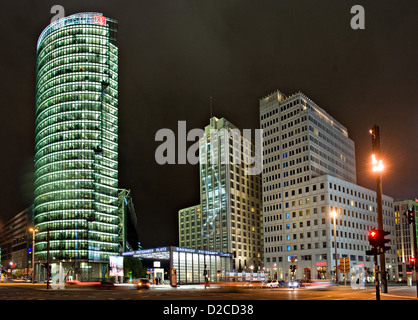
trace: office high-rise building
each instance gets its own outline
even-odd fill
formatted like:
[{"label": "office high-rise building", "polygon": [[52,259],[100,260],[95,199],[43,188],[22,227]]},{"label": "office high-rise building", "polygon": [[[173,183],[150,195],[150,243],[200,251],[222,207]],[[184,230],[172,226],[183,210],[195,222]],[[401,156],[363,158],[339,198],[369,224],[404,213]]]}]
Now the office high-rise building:
[{"label": "office high-rise building", "polygon": [[[283,186],[289,186],[302,182],[307,182],[310,177],[316,177],[324,174],[328,174],[356,184],[355,154],[354,143],[348,136],[348,130],[331,116],[302,93],[295,94],[288,97],[278,91],[260,100],[261,128],[264,132],[264,167],[272,167],[276,175],[279,169],[282,173]],[[277,150],[279,146],[282,154],[280,158]],[[284,162],[282,166],[278,166],[280,162]]]},{"label": "office high-rise building", "polygon": [[28,229],[32,226],[32,214],[33,208],[32,206],[22,211],[0,226],[0,270],[4,271],[10,269],[13,273],[17,273],[19,277],[22,276],[29,271],[31,274],[32,264],[32,241],[31,234]]},{"label": "office high-rise building", "polygon": [[[397,265],[399,272],[399,280],[408,280],[412,281],[414,279],[413,274],[413,269],[411,265],[411,259],[414,255],[414,244],[417,240],[413,238],[414,233],[412,224],[409,223],[407,215],[407,211],[413,208],[416,214],[418,211],[418,202],[412,200],[405,199],[401,200],[396,200],[394,203],[396,234]],[[415,227],[417,224],[417,219],[416,221]]]},{"label": "office high-rise building", "polygon": [[187,248],[200,248],[202,245],[201,235],[202,225],[202,219],[201,204],[181,209],[178,214],[179,246]]},{"label": "office high-rise building", "polygon": [[[264,249],[265,267],[272,277],[289,280],[293,277],[306,280],[313,279],[331,279],[335,277],[336,258],[338,266],[340,257],[349,258],[351,267],[364,266],[373,271],[373,259],[364,253],[368,246],[367,231],[377,227],[376,193],[356,184],[355,155],[354,142],[349,138],[347,129],[301,92],[288,97],[278,91],[260,100],[260,123],[263,130],[263,203]],[[383,195],[383,221],[385,230],[391,231],[391,239],[394,240],[394,222],[393,199]],[[396,254],[392,242],[392,249],[386,253],[386,265],[392,280],[396,275]],[[334,210],[338,214],[335,221],[336,229],[336,241],[334,241],[334,220],[331,214]],[[296,265],[296,271],[293,276],[291,265]],[[339,272],[339,280],[344,279]],[[335,244],[337,249],[337,258],[335,254]]]},{"label": "office high-rise building", "polygon": [[117,21],[97,13],[88,12],[75,14],[52,22],[41,34],[37,42],[36,88],[35,163],[34,224],[39,231],[36,235],[35,257],[38,262],[45,262],[47,255],[47,238],[49,234],[49,249],[51,262],[61,262],[69,276],[81,279],[102,277],[106,274],[109,256],[118,254],[118,71],[118,49],[116,45]]},{"label": "office high-rise building", "polygon": [[192,207],[179,210],[179,235],[180,245],[192,248],[234,253],[234,270],[246,270],[247,272],[261,270],[263,265],[263,245],[261,199],[261,180],[260,175],[255,168],[261,157],[260,153],[255,151],[255,143],[249,139],[235,126],[224,118],[218,119],[213,117],[205,128],[205,132],[199,143],[200,171],[200,204]]}]

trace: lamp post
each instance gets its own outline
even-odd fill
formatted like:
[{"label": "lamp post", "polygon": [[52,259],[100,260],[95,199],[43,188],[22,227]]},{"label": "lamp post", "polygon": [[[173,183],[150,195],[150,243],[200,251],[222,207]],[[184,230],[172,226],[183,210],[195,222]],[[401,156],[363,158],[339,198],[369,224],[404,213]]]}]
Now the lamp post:
[{"label": "lamp post", "polygon": [[34,228],[31,228],[28,230],[32,232],[32,285],[34,282],[34,272],[35,268],[34,264],[35,256],[35,232],[38,232],[38,229]]},{"label": "lamp post", "polygon": [[332,209],[331,214],[332,215],[334,222],[334,240],[335,258],[335,267],[336,281],[337,286],[338,284],[338,266],[337,253],[337,249],[336,232],[336,222],[337,212],[333,210]]},{"label": "lamp post", "polygon": [[[372,170],[376,175],[377,188],[376,192],[377,212],[377,221],[379,230],[383,230],[383,220],[382,197],[382,182],[381,175],[385,168],[381,159],[380,138],[380,131],[378,125],[374,125],[372,129],[368,130],[372,137],[372,152],[373,150],[372,159]],[[382,293],[388,293],[386,274],[385,259],[385,255],[384,250],[380,255],[380,264],[381,272],[380,270],[381,285],[382,283],[381,289]]]}]

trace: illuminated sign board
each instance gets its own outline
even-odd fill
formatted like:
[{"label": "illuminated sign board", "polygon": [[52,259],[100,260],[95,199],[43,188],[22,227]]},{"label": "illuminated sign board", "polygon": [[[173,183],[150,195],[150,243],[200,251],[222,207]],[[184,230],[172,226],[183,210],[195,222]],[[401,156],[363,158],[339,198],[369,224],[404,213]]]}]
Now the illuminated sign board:
[{"label": "illuminated sign board", "polygon": [[105,16],[99,15],[95,15],[94,13],[93,18],[93,23],[96,24],[100,25],[104,25],[106,24],[106,20]]},{"label": "illuminated sign board", "polygon": [[124,275],[123,264],[123,257],[121,256],[109,256],[109,275],[112,276],[122,276]]}]

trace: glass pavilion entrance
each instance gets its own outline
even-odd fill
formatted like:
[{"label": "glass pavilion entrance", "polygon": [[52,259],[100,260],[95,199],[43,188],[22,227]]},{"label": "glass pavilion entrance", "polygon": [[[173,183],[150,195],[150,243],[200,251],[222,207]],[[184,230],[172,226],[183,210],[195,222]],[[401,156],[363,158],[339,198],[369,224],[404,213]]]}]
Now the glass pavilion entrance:
[{"label": "glass pavilion entrance", "polygon": [[171,280],[171,285],[184,284],[191,284],[204,283],[205,279],[204,272],[206,268],[208,281],[226,281],[228,276],[232,270],[232,254],[213,251],[170,246],[127,252],[122,253],[122,256],[131,256],[144,259],[161,260],[169,260],[169,268],[168,273],[170,276],[175,274],[176,279],[174,284]]}]

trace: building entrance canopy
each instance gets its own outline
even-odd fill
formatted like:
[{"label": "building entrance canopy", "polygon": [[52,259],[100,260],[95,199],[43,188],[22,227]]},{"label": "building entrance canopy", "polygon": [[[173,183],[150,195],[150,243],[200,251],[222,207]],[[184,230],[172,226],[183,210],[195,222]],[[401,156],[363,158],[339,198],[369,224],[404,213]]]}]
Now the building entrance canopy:
[{"label": "building entrance canopy", "polygon": [[232,254],[228,253],[213,251],[196,249],[176,247],[172,246],[164,247],[146,249],[127,252],[122,253],[122,256],[131,256],[139,258],[147,259],[164,260],[169,260],[173,252],[181,252],[193,254],[216,256],[228,258],[232,258]]},{"label": "building entrance canopy", "polygon": [[207,272],[207,277],[213,281],[221,281],[226,279],[226,275],[232,271],[232,259],[233,255],[229,253],[220,252],[205,250],[169,246],[167,247],[163,247],[148,249],[126,252],[122,253],[122,256],[131,256],[144,259],[163,260],[169,260],[170,268],[170,276],[175,269],[176,278],[176,283],[202,283],[204,280],[204,272]]}]

